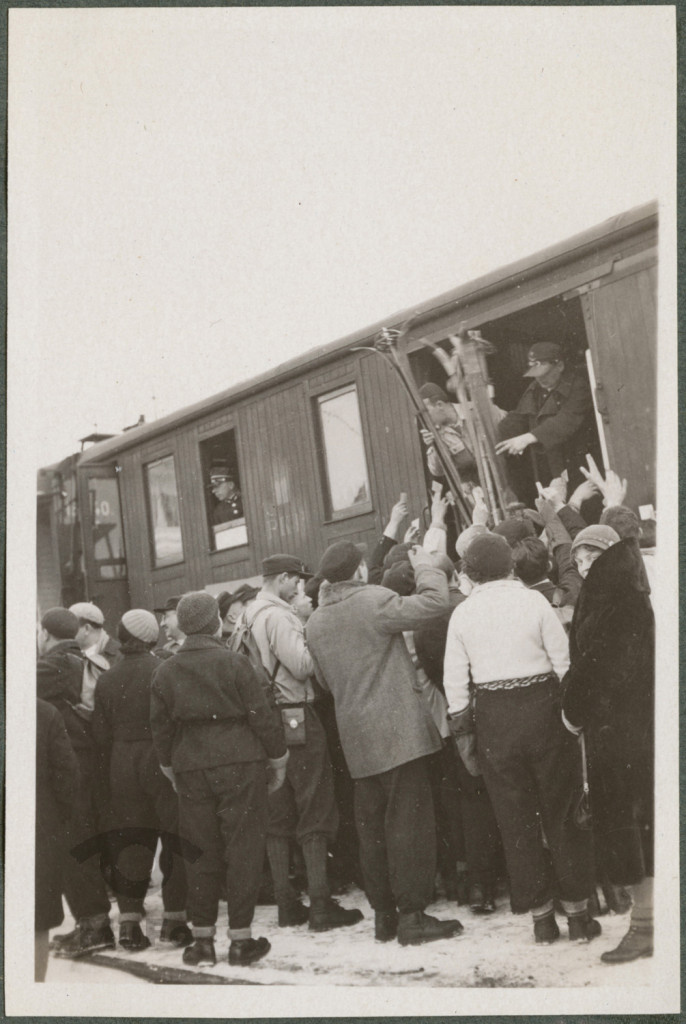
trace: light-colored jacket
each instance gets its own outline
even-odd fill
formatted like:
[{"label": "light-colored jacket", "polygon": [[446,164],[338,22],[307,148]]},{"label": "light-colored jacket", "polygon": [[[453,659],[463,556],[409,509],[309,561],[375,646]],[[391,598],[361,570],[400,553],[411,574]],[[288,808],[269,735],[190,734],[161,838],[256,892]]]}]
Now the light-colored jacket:
[{"label": "light-colored jacket", "polygon": [[353,778],[362,778],[382,773],[441,749],[441,739],[420,686],[403,637],[403,631],[416,629],[448,611],[447,579],[443,571],[427,565],[418,565],[415,570],[417,593],[402,598],[389,589],[351,580],[333,584],[323,583],[319,595],[319,606],[307,623],[307,638],[318,680],[334,697],[337,722],[348,767]]},{"label": "light-colored jacket", "polygon": [[314,690],[311,679],[314,673],[314,665],[305,641],[303,624],[290,606],[283,600],[262,589],[254,601],[244,612],[246,621],[251,628],[264,666],[271,678],[277,659],[281,663],[274,679],[277,703],[297,703],[314,700]]},{"label": "light-colored jacket", "polygon": [[469,688],[470,678],[476,688],[483,683],[555,672],[561,680],[569,666],[569,647],[567,635],[552,606],[541,593],[527,588],[520,580],[502,579],[475,586],[468,598],[456,607],[449,624],[446,644],[443,681],[450,713],[457,713],[467,708],[470,696]]}]

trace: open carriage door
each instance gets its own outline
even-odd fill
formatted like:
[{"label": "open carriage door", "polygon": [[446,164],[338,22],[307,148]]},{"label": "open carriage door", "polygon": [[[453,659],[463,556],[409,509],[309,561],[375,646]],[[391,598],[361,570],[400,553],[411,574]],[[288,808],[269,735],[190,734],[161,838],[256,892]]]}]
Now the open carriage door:
[{"label": "open carriage door", "polygon": [[86,574],[87,600],[94,602],[103,610],[107,630],[112,634],[120,617],[130,606],[119,488],[118,474],[115,466],[86,466],[79,473],[81,519],[84,559]]},{"label": "open carriage door", "polygon": [[656,359],[657,249],[650,249],[615,262],[611,273],[565,296],[580,295],[590,349],[589,368],[603,453],[612,469],[628,481],[627,504],[634,508],[656,502]]}]

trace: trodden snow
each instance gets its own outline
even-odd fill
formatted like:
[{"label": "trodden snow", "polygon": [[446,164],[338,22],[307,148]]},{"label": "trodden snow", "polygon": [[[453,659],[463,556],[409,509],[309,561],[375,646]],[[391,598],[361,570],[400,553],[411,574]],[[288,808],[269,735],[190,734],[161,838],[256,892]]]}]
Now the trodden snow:
[{"label": "trodden snow", "polygon": [[[309,933],[307,926],[278,929],[275,906],[257,906],[252,934],[267,936],[273,947],[265,959],[247,968],[229,967],[227,960],[228,947],[226,905],[221,903],[215,943],[218,960],[216,967],[199,969],[240,983],[314,986],[321,985],[475,987],[481,988],[643,986],[651,983],[652,962],[646,959],[618,967],[602,964],[600,954],[616,945],[628,928],[628,916],[602,915],[602,936],[588,944],[569,944],[564,919],[560,919],[561,939],[552,946],[535,946],[529,915],[513,916],[507,898],[500,897],[495,914],[483,918],[472,914],[468,909],[440,899],[427,910],[440,918],[458,917],[465,927],[462,936],[417,947],[400,947],[397,942],[377,943],[373,936],[373,914],[363,893],[353,890],[340,899],[346,907],[358,906],[366,916],[358,925],[322,933]],[[153,938],[153,947],[141,953],[107,952],[109,958],[183,970],[182,951],[161,945],[155,939],[159,932],[163,912],[158,887],[146,898],[147,916],[144,927]],[[46,982],[144,983],[140,979],[114,969],[90,964],[86,961],[63,961],[51,956]],[[72,927],[67,920],[62,930]]]}]

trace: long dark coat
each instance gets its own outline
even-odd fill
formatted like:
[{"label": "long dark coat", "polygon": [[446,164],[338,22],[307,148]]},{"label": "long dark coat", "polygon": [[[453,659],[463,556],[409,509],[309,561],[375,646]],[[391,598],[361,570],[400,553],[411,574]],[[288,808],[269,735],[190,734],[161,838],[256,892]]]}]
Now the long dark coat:
[{"label": "long dark coat", "polygon": [[654,618],[638,545],[633,539],[625,539],[608,549],[594,562],[582,586],[571,625],[570,640],[570,668],[563,681],[563,710],[570,723],[584,728],[587,746],[594,827],[599,863],[614,884],[633,884],[652,871],[652,836],[654,788]]},{"label": "long dark coat", "polygon": [[62,895],[62,860],[66,855],[65,823],[70,818],[79,785],[79,766],[61,715],[51,704],[39,699],[37,704],[36,763],[36,829],[35,874],[35,931],[45,931],[58,926],[63,920]]}]

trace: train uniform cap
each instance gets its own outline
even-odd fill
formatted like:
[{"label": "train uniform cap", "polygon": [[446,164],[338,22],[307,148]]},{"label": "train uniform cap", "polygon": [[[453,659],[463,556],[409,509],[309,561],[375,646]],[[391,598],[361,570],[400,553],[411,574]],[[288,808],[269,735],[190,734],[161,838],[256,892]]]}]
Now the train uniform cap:
[{"label": "train uniform cap", "polygon": [[344,540],[335,542],[328,547],[322,557],[318,569],[318,575],[332,583],[350,579],[364,558],[364,548],[349,541]]},{"label": "train uniform cap", "polygon": [[121,622],[125,629],[135,638],[140,640],[145,643],[155,643],[159,636],[159,626],[154,614],[147,610],[143,609],[131,609],[122,616]]},{"label": "train uniform cap", "polygon": [[449,401],[448,397],[444,390],[437,384],[430,382],[423,385],[419,390],[420,397],[424,400],[434,403],[438,401],[447,402]]},{"label": "train uniform cap", "polygon": [[528,370],[522,376],[536,378],[542,375],[545,371],[541,364],[560,362],[563,354],[561,346],[553,342],[536,342],[531,347],[528,353],[528,359],[529,363],[535,363],[538,365],[530,365]]},{"label": "train uniform cap", "polygon": [[211,484],[230,480],[235,481],[235,476],[231,471],[228,462],[222,461],[216,461],[211,464],[210,471],[210,478]]},{"label": "train uniform cap", "polygon": [[486,533],[474,538],[469,545],[464,556],[464,570],[470,578],[472,573],[478,574],[479,578],[484,582],[500,579],[507,577],[513,568],[513,558],[510,546],[505,538],[493,533]]},{"label": "train uniform cap", "polygon": [[220,627],[219,609],[216,599],[210,594],[205,591],[195,591],[183,595],[176,609],[179,628],[187,635],[199,634],[214,635]]},{"label": "train uniform cap", "polygon": [[606,550],[620,541],[620,536],[614,529],[606,525],[594,524],[583,529],[576,535],[572,543],[571,552],[581,546],[591,547]]},{"label": "train uniform cap", "polygon": [[154,611],[159,614],[163,614],[169,611],[175,611],[181,599],[181,595],[175,595],[168,598],[164,606],[155,608]]},{"label": "train uniform cap", "polygon": [[293,556],[286,554],[275,554],[262,560],[262,574],[264,577],[275,576],[283,573],[296,574],[305,579],[311,578],[312,574],[301,560]]},{"label": "train uniform cap", "polygon": [[61,607],[56,607],[46,611],[41,620],[41,626],[53,637],[60,640],[73,640],[77,635],[79,628],[79,623],[75,614],[71,611]]},{"label": "train uniform cap", "polygon": [[104,615],[100,608],[92,603],[86,602],[81,602],[70,606],[70,611],[79,619],[81,619],[97,627],[102,627],[104,624]]}]

